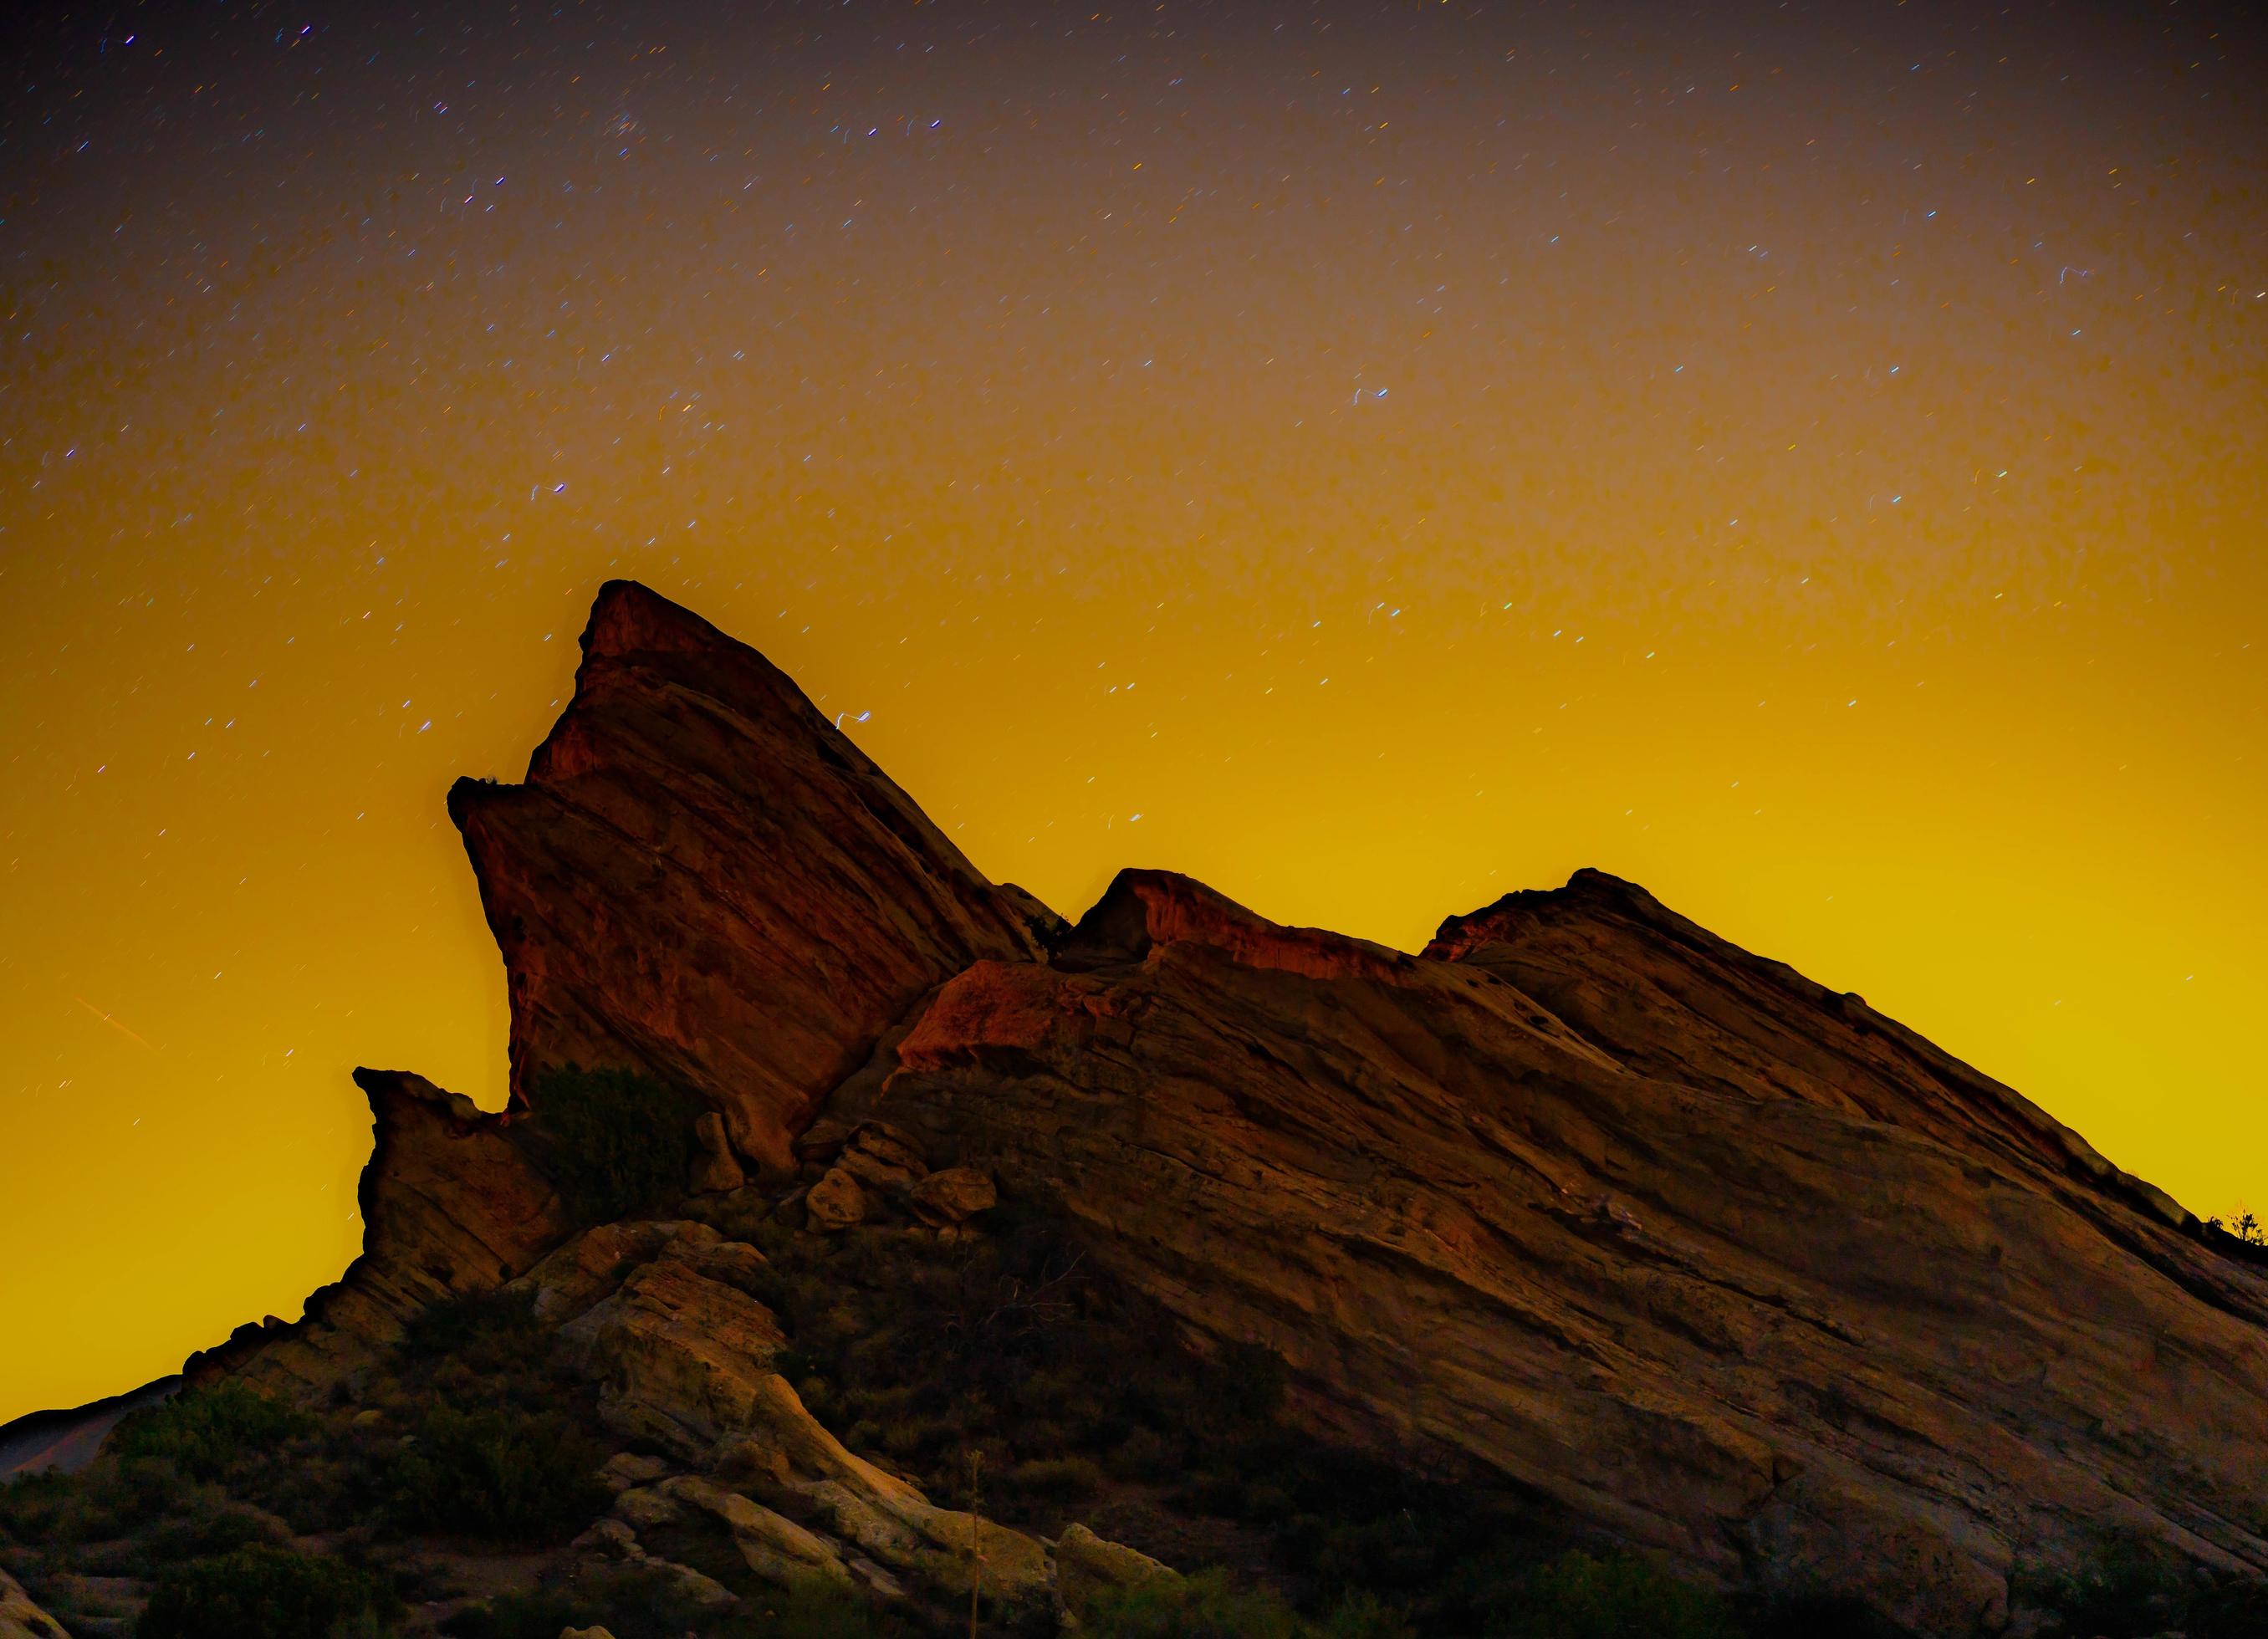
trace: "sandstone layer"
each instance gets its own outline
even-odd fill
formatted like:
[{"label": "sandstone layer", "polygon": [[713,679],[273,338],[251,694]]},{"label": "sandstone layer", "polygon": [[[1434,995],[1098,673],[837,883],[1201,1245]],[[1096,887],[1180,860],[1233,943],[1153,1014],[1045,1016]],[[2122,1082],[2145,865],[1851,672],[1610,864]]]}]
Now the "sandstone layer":
[{"label": "sandstone layer", "polygon": [[1857,1591],[1922,1632],[1961,1633],[2005,1619],[2013,1569],[2080,1552],[2100,1534],[2142,1533],[2222,1567],[2268,1568],[2261,1416],[2268,1406],[2268,1282],[2205,1245],[2163,1196],[2122,1177],[2037,1110],[1852,1003],[1712,941],[1697,944],[1638,890],[1595,879],[1525,901],[1521,915],[1457,919],[1425,959],[1265,922],[1193,882],[1128,872],[1064,943],[1057,965],[980,963],[944,988],[902,1040],[876,1111],[998,1176],[1005,1192],[1054,1201],[1116,1272],[1150,1290],[1204,1340],[1259,1340],[1286,1359],[1318,1421],[1388,1446],[1504,1475],[1606,1531],[1724,1576]]},{"label": "sandstone layer", "polygon": [[492,1290],[529,1267],[572,1227],[556,1192],[518,1143],[509,1118],[484,1113],[469,1101],[409,1072],[356,1070],[373,1116],[373,1150],[358,1183],[358,1209],[364,1225],[364,1248],[340,1281],[311,1295],[300,1321],[288,1325],[275,1317],[239,1327],[226,1342],[188,1358],[182,1373],[191,1385],[232,1372],[261,1387],[289,1393],[328,1387],[371,1359],[373,1350],[401,1337],[405,1323],[441,1299]]},{"label": "sandstone layer", "polygon": [[637,1068],[697,1091],[723,1115],[733,1144],[748,1159],[783,1173],[793,1168],[788,1147],[820,1096],[865,1057],[877,1036],[919,995],[979,958],[1030,959],[1038,952],[1024,908],[982,877],[898,787],[765,658],[641,585],[618,580],[602,588],[585,634],[574,696],[516,786],[460,780],[449,794],[507,970],[513,1099],[528,1101],[542,1069],[571,1062]]}]

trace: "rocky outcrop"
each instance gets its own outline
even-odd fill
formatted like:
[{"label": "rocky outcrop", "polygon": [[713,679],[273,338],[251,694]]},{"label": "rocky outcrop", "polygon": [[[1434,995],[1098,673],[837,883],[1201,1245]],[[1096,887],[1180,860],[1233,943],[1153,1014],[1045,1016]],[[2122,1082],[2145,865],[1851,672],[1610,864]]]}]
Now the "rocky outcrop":
[{"label": "rocky outcrop", "polygon": [[[460,783],[450,798],[508,967],[515,1106],[541,1097],[540,1071],[568,1062],[639,1069],[695,1091],[722,1120],[696,1184],[730,1188],[730,1165],[814,1180],[784,1202],[821,1230],[911,1219],[947,1233],[998,1197],[1050,1206],[1101,1266],[1163,1304],[1197,1348],[1259,1342],[1289,1365],[1296,1410],[1321,1432],[1515,1488],[1580,1525],[1727,1581],[1859,1593],[1918,1632],[1959,1634],[2006,1623],[2014,1573],[2139,1536],[2205,1567],[2268,1572],[2268,1272],[2223,1253],[2183,1209],[2024,1099],[1848,996],[1713,938],[1630,885],[1594,873],[1450,919],[1420,955],[1267,921],[1186,878],[1129,871],[1074,927],[979,876],[899,790],[763,659],[642,588],[615,583],[598,599],[572,702],[516,787]],[[946,1589],[973,1540],[1009,1586],[1062,1589],[1064,1550],[944,1510],[834,1443],[770,1367],[780,1340],[747,1247],[666,1226],[611,1225],[550,1253],[568,1228],[503,1119],[401,1077],[377,1091],[380,1150],[364,1182],[370,1246],[300,1327],[260,1327],[215,1361],[279,1383],[319,1381],[434,1298],[528,1275],[540,1312],[564,1319],[615,1423],[811,1535],[867,1585]],[[793,1532],[738,1510],[744,1557],[819,1563]],[[622,1506],[714,1507],[645,1482],[625,1488]]]},{"label": "rocky outcrop", "polygon": [[[824,1529],[797,1522],[747,1493],[699,1474],[666,1478],[619,1458],[608,1477],[622,1481],[613,1511],[632,1536],[697,1509],[724,1524],[749,1569],[778,1584],[816,1574],[857,1583],[882,1598],[966,1596],[976,1578],[986,1598],[1011,1606],[1055,1606],[1056,1561],[1045,1542],[973,1514],[937,1507],[915,1486],[851,1452],[815,1419],[771,1361],[784,1340],[770,1311],[730,1283],[762,1254],[696,1224],[680,1224],[610,1294],[590,1305],[562,1330],[572,1358],[601,1384],[600,1414],[616,1431],[663,1447],[680,1461],[735,1478],[743,1487],[794,1500],[799,1512]],[[528,1277],[539,1294],[580,1289],[592,1258],[567,1247]]]},{"label": "rocky outcrop", "polygon": [[779,1173],[792,1170],[790,1143],[821,1094],[860,1063],[883,1030],[921,994],[976,959],[1030,958],[1038,952],[1025,908],[988,883],[895,784],[771,664],[684,609],[630,582],[603,587],[585,634],[574,697],[516,786],[460,781],[449,796],[508,970],[512,1097],[526,1101],[542,1068],[574,1062],[636,1067],[696,1091],[720,1113],[740,1154]]},{"label": "rocky outcrop", "polygon": [[[1422,960],[1274,927],[1203,888],[1151,874],[1118,885],[1063,943],[1067,966],[980,962],[942,989],[903,1037],[875,1113],[917,1135],[932,1159],[981,1158],[1011,1194],[1053,1201],[1114,1271],[1152,1293],[1203,1340],[1263,1341],[1291,1363],[1302,1401],[1322,1423],[1412,1456],[1506,1477],[1606,1532],[1711,1571],[1858,1591],[1923,1632],[1961,1632],[2005,1617],[2011,1567],[2135,1532],[2208,1563],[2268,1569],[2261,1415],[2268,1407],[2268,1283],[2185,1234],[2150,1196],[2078,1165],[2029,1106],[2003,1107],[1991,1083],[1868,1022],[1846,1002],[1713,952],[1710,989],[1685,939],[1629,917],[1586,922],[1580,883],[1538,951],[1526,922],[1464,919]],[[1525,963],[1553,982],[1514,983]]]},{"label": "rocky outcrop", "polygon": [[327,1387],[372,1358],[373,1351],[399,1338],[406,1321],[441,1299],[491,1290],[529,1268],[571,1227],[556,1192],[517,1143],[509,1119],[482,1113],[469,1100],[407,1072],[357,1069],[354,1079],[368,1098],[373,1118],[374,1148],[359,1180],[358,1205],[364,1224],[364,1250],[339,1282],[312,1295],[296,1325],[275,1319],[240,1327],[225,1343],[190,1357],[183,1374],[191,1385],[228,1372],[276,1393],[298,1393]]},{"label": "rocky outcrop", "polygon": [[601,1382],[600,1415],[619,1432],[658,1444],[689,1460],[705,1458],[728,1432],[747,1427],[761,1400],[772,1356],[785,1340],[771,1311],[734,1286],[703,1273],[698,1251],[692,1256],[664,1257],[635,1271],[616,1290],[567,1325],[563,1333],[585,1367]]},{"label": "rocky outcrop", "polygon": [[181,1386],[179,1375],[169,1375],[131,1392],[74,1408],[35,1412],[0,1425],[0,1484],[21,1475],[48,1472],[77,1473],[93,1460],[111,1430],[128,1415],[170,1399]]},{"label": "rocky outcrop", "polygon": [[1178,1581],[1178,1572],[1133,1548],[1101,1538],[1080,1523],[1067,1525],[1053,1545],[1057,1577],[1057,1587],[1064,1604],[1074,1616],[1085,1616],[1105,1597],[1155,1582]]},{"label": "rocky outcrop", "polygon": [[4,1571],[0,1571],[0,1639],[70,1639],[68,1632],[63,1626],[31,1600],[21,1586]]}]

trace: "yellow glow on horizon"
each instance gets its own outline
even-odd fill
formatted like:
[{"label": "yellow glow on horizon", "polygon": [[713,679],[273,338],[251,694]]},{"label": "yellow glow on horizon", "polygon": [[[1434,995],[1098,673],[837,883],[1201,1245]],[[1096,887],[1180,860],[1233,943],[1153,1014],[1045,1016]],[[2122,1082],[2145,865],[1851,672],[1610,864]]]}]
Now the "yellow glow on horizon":
[{"label": "yellow glow on horizon", "polygon": [[[467,152],[446,124],[382,125],[276,170],[125,173],[24,217],[40,250],[0,272],[12,339],[0,404],[0,1235],[11,1250],[0,1305],[28,1347],[0,1351],[0,1416],[127,1388],[337,1275],[358,1244],[353,1184],[368,1144],[354,1064],[415,1069],[492,1106],[503,1095],[502,974],[441,797],[457,775],[516,776],[566,696],[588,599],[608,574],[637,577],[768,653],[857,737],[985,871],[1076,915],[1123,864],[1184,870],[1268,915],[1417,948],[1442,916],[1595,864],[1735,942],[1867,1000],[2024,1093],[2200,1213],[2268,1198],[2257,1000],[2268,988],[2268,526],[2267,329],[2255,156],[2176,119],[2056,129],[1902,77],[1862,116],[1801,52],[1703,107],[1565,40],[1468,52],[1447,32],[1407,62],[1351,42],[1217,50],[1181,114],[1113,124],[1043,60],[984,59],[983,96],[932,87],[893,58],[850,90],[782,100],[790,136],[740,135],[703,80],[544,85],[550,108]],[[828,134],[937,107],[866,151]],[[1298,112],[1288,135],[1246,118],[1260,92]],[[1120,48],[1179,72],[1182,47],[1146,35]]]}]

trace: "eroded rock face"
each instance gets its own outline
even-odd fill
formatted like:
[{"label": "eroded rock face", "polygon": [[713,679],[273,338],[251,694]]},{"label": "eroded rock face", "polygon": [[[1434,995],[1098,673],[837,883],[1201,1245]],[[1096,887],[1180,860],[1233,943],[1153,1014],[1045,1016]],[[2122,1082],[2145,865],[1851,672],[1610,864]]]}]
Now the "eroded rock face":
[{"label": "eroded rock face", "polygon": [[702,1274],[696,1257],[664,1257],[635,1271],[612,1293],[562,1328],[571,1351],[600,1383],[600,1415],[619,1432],[653,1442],[690,1461],[705,1458],[726,1433],[747,1426],[759,1400],[772,1356],[784,1340],[772,1311],[735,1287]]},{"label": "eroded rock face", "polygon": [[567,1063],[635,1067],[694,1089],[719,1112],[740,1153],[782,1174],[793,1169],[790,1144],[820,1096],[857,1066],[885,1028],[920,995],[978,958],[1028,959],[1038,952],[1024,912],[983,878],[890,780],[770,663],[684,609],[630,582],[602,588],[585,633],[574,698],[515,787],[460,781],[449,796],[508,970],[513,1096],[526,1099],[541,1069]]},{"label": "eroded rock face", "polygon": [[0,1571],[0,1639],[70,1639],[67,1630],[31,1599],[22,1588],[5,1571]]},{"label": "eroded rock face", "polygon": [[357,1189],[364,1225],[364,1249],[339,1282],[312,1295],[300,1322],[243,1327],[225,1343],[191,1357],[183,1369],[190,1385],[231,1371],[271,1392],[293,1393],[318,1389],[341,1379],[401,1336],[406,1321],[444,1298],[491,1290],[527,1269],[572,1228],[559,1196],[517,1144],[508,1119],[482,1113],[470,1101],[408,1072],[357,1069],[354,1077],[371,1102],[375,1143]]},{"label": "eroded rock face", "polygon": [[[2185,1235],[2151,1197],[2073,1168],[2045,1116],[1999,1106],[1992,1083],[1896,1040],[1853,1034],[1843,1001],[1777,980],[1769,1009],[1728,978],[1690,972],[1683,941],[1562,905],[1543,949],[1506,950],[1524,924],[1437,944],[1441,959],[1380,961],[1367,946],[1277,929],[1204,889],[1150,876],[1114,891],[1063,946],[1079,969],[981,962],[943,988],[903,1039],[876,1113],[920,1135],[933,1161],[978,1151],[1008,1193],[1053,1200],[1117,1273],[1149,1290],[1204,1337],[1263,1341],[1285,1357],[1314,1415],[1362,1438],[1504,1474],[1617,1535],[1734,1579],[1744,1571],[1859,1591],[1924,1632],[1961,1632],[2002,1619],[2015,1558],[2077,1549],[2105,1530],[2141,1531],[2211,1563],[2268,1568],[2262,1415],[2268,1410],[2268,1283]],[[1524,964],[1552,976],[1546,1000],[1506,976]],[[1796,1053],[1815,1097],[1788,1091]]]}]

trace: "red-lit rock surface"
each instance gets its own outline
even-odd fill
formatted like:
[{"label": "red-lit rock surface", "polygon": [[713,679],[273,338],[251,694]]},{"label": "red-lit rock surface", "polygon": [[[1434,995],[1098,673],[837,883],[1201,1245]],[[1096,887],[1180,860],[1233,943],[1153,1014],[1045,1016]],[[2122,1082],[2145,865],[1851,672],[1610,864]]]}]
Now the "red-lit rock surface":
[{"label": "red-lit rock surface", "polygon": [[585,635],[574,697],[516,786],[460,781],[449,794],[508,973],[513,1096],[530,1099],[540,1069],[571,1062],[635,1066],[693,1088],[720,1110],[740,1154],[778,1172],[792,1170],[789,1139],[806,1123],[814,1100],[865,1058],[880,1033],[919,995],[979,958],[1030,959],[1037,952],[1022,910],[976,872],[917,806],[775,666],[684,609],[630,582],[602,588]]},{"label": "red-lit rock surface", "polygon": [[1430,958],[1381,961],[1370,946],[1274,927],[1193,883],[1130,872],[1064,944],[1080,971],[984,962],[948,983],[904,1038],[875,1112],[922,1134],[935,1161],[975,1148],[1007,1192],[1057,1201],[1105,1260],[1214,1340],[1260,1340],[1283,1355],[1319,1422],[1510,1477],[1616,1534],[1719,1571],[1861,1589],[1926,1632],[1999,1619],[2012,1565],[2117,1528],[2169,1539],[2202,1560],[2268,1566],[2262,1416],[2268,1411],[2268,1281],[2199,1243],[2166,1198],[2114,1172],[2045,1114],[1859,1006],[1711,938],[1628,886],[1595,877],[1447,923]]},{"label": "red-lit rock surface", "polygon": [[[1630,886],[1593,873],[1451,920],[1422,957],[1268,922],[1184,878],[1128,871],[1073,930],[983,880],[889,782],[765,661],[641,588],[601,593],[573,702],[518,788],[460,784],[452,795],[510,971],[515,1088],[563,1061],[638,1066],[691,1085],[725,1113],[741,1154],[784,1172],[806,1126],[845,1221],[935,1172],[1056,1206],[1108,1268],[1168,1305],[1197,1341],[1259,1341],[1290,1363],[1298,1407],[1319,1429],[1521,1486],[1574,1519],[1722,1577],[1862,1591],[1921,1631],[1955,1633],[2003,1619],[2012,1570],[2138,1532],[2208,1563],[2268,1569],[2268,1278],[2036,1107],[1863,1006],[1715,939]],[[242,1344],[261,1373],[313,1379],[347,1350],[430,1297],[524,1270],[563,1234],[510,1128],[419,1096],[364,1179],[372,1248],[302,1334]]]}]

